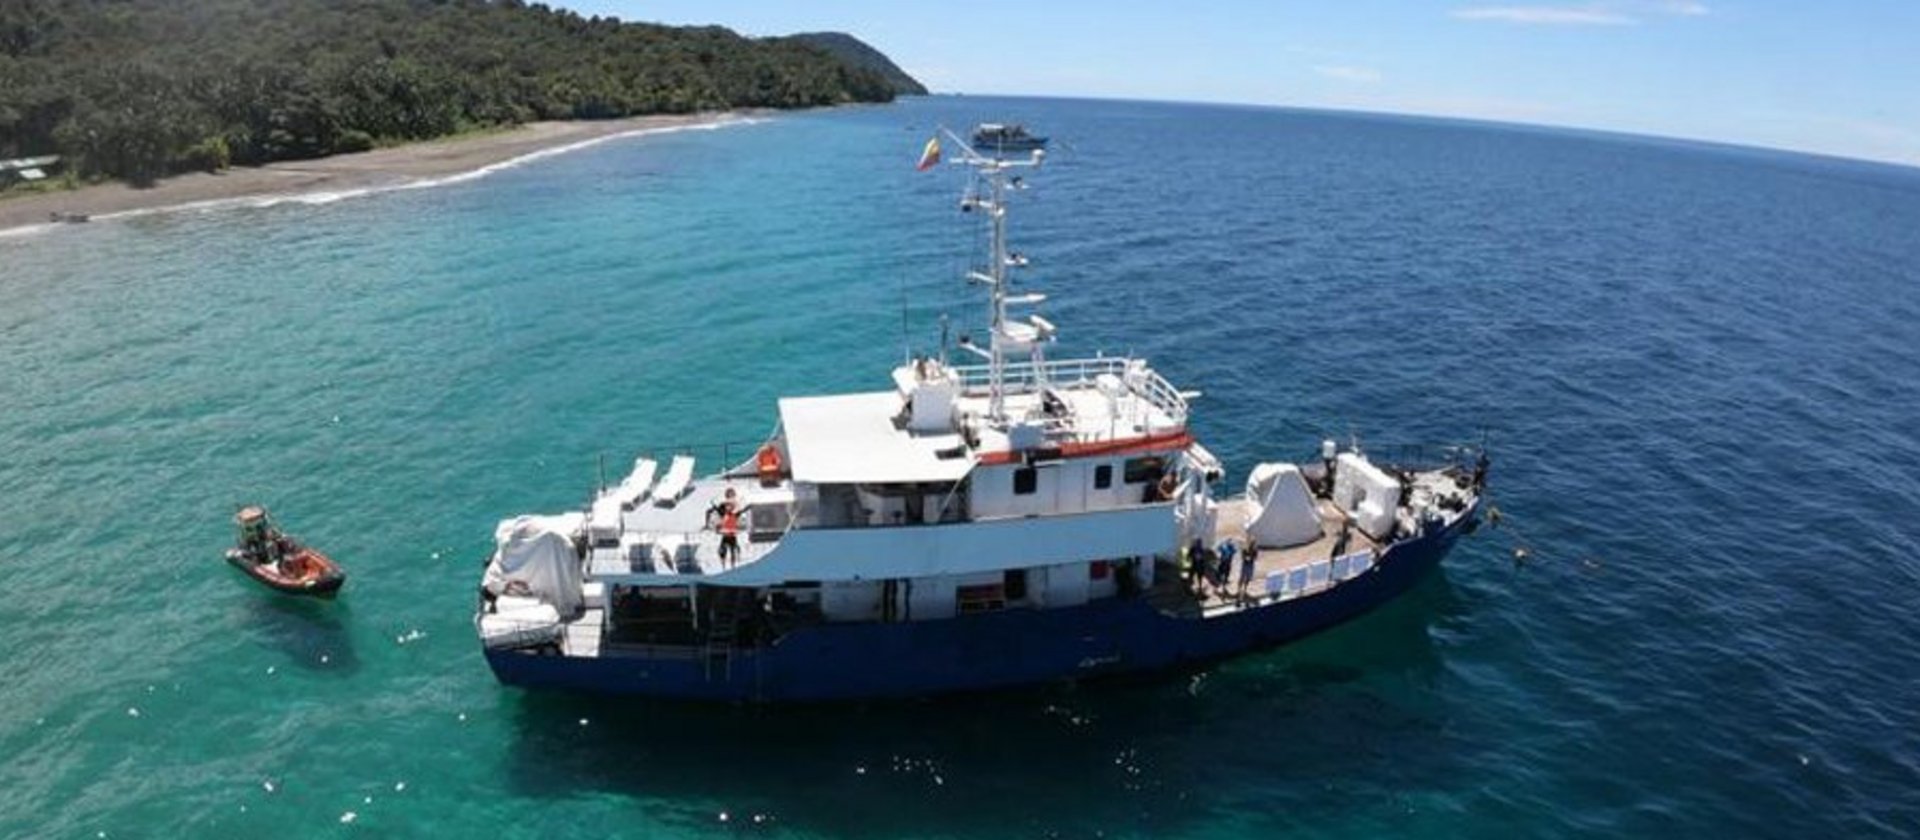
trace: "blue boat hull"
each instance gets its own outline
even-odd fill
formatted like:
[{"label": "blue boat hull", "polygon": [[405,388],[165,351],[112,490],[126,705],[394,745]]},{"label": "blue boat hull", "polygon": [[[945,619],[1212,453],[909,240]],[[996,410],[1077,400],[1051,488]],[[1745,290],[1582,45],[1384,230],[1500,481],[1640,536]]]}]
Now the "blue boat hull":
[{"label": "blue boat hull", "polygon": [[1014,610],[926,622],[825,624],[794,631],[767,648],[736,651],[728,658],[712,660],[701,656],[646,657],[605,650],[597,659],[494,650],[485,653],[500,682],[527,687],[698,700],[789,702],[902,697],[985,690],[1178,668],[1288,642],[1369,612],[1410,589],[1439,563],[1475,519],[1472,511],[1448,527],[1391,547],[1371,571],[1319,593],[1208,618],[1168,616],[1140,598],[1102,600],[1079,607],[1048,610]]}]

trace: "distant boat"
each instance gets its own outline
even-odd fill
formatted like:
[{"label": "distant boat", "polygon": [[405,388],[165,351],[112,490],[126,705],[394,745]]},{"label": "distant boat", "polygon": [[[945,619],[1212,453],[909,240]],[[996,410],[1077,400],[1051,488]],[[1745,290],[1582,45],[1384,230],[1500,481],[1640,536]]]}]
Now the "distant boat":
[{"label": "distant boat", "polygon": [[69,213],[56,211],[49,214],[49,221],[55,223],[85,223],[90,221],[90,215],[79,213]]},{"label": "distant boat", "polygon": [[1007,152],[1023,152],[1045,149],[1050,138],[1031,134],[1020,124],[983,123],[975,127],[970,139],[970,144],[974,150],[983,154],[999,154]]},{"label": "distant boat", "polygon": [[316,549],[303,545],[280,530],[262,505],[248,505],[235,514],[236,546],[225,553],[227,561],[254,580],[274,590],[289,594],[331,597],[344,585],[345,574],[334,561]]}]

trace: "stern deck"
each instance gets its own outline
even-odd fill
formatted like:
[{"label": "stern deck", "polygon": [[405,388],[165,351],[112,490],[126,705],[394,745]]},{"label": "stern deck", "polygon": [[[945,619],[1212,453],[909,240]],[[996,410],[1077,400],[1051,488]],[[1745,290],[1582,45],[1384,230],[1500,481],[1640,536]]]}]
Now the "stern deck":
[{"label": "stern deck", "polygon": [[[1377,556],[1386,548],[1356,528],[1350,530],[1345,546],[1338,545],[1345,516],[1328,499],[1315,499],[1315,508],[1320,520],[1321,536],[1311,542],[1283,548],[1261,548],[1255,563],[1253,576],[1243,593],[1239,585],[1243,555],[1236,554],[1223,587],[1196,580],[1195,576],[1165,575],[1155,583],[1152,596],[1161,609],[1181,615],[1196,616],[1235,610],[1268,601],[1282,593],[1268,589],[1269,574],[1287,573],[1331,560],[1336,556],[1371,551]],[[1253,515],[1253,502],[1243,496],[1219,501],[1209,547],[1231,540],[1244,552],[1247,525]]]}]

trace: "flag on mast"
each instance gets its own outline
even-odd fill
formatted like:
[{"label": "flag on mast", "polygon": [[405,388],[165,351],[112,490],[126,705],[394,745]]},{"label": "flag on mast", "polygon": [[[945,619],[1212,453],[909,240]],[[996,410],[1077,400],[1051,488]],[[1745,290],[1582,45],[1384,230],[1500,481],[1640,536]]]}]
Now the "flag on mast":
[{"label": "flag on mast", "polygon": [[916,167],[916,171],[925,171],[940,162],[941,156],[941,148],[937,135],[926,143],[919,161]]}]

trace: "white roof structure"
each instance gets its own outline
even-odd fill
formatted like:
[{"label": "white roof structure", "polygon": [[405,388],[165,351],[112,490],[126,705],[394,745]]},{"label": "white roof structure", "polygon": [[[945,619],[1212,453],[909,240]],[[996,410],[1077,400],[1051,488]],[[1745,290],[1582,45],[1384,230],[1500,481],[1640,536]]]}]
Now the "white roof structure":
[{"label": "white roof structure", "polygon": [[51,166],[59,162],[60,156],[41,156],[17,159],[0,160],[0,171],[39,169]]},{"label": "white roof structure", "polygon": [[779,406],[792,474],[796,481],[820,484],[950,482],[964,478],[975,464],[975,457],[959,434],[912,434],[895,423],[905,404],[899,394],[891,391],[828,396],[780,399]]}]

